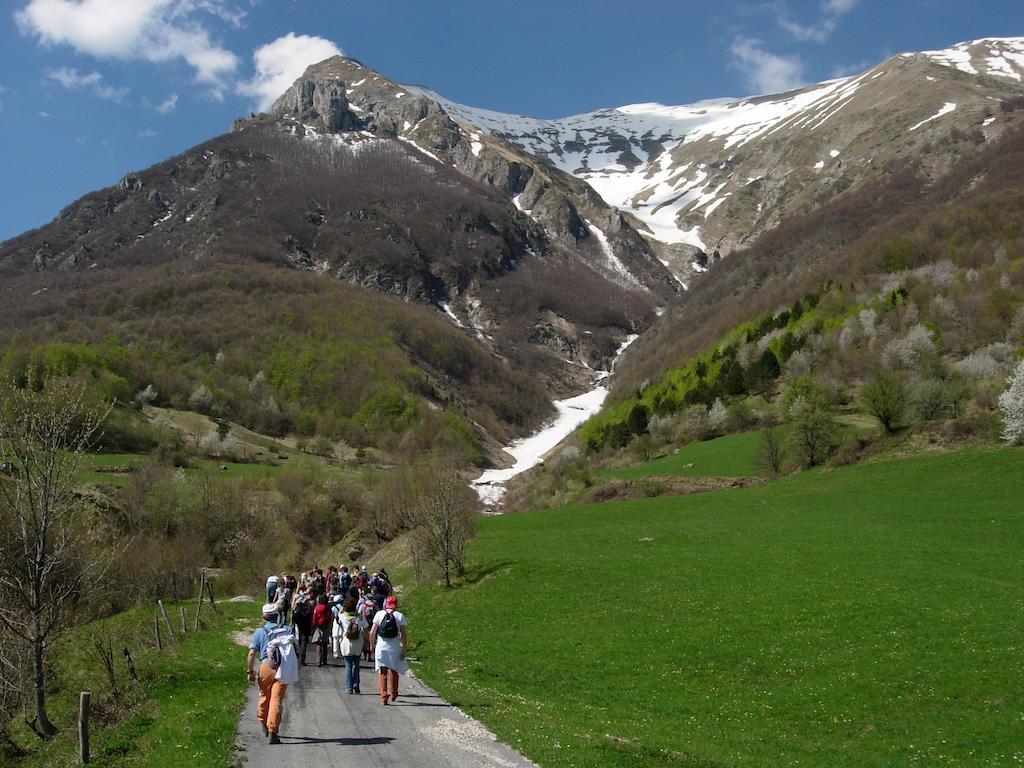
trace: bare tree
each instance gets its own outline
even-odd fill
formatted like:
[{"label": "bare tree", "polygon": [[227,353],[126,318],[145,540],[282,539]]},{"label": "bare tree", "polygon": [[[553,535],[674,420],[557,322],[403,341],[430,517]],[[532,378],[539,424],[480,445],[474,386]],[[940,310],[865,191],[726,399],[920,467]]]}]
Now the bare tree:
[{"label": "bare tree", "polygon": [[84,524],[81,507],[74,495],[74,479],[83,453],[89,448],[110,406],[97,407],[86,404],[83,386],[67,380],[52,378],[23,387],[0,386],[0,453],[11,466],[11,475],[0,477],[0,551],[0,625],[28,649],[31,660],[35,718],[30,724],[40,736],[48,737],[57,732],[46,713],[47,652],[63,630],[73,624],[83,606],[87,590],[103,568],[92,555],[90,528]]},{"label": "bare tree", "polygon": [[24,754],[12,740],[9,728],[15,713],[22,707],[26,685],[26,667],[24,655],[24,645],[17,643],[7,628],[0,623],[0,758],[13,758]]},{"label": "bare tree", "polygon": [[414,540],[424,546],[425,554],[443,570],[446,586],[451,587],[452,572],[460,576],[465,574],[465,547],[472,535],[474,513],[475,507],[469,490],[454,473],[440,472],[424,484],[421,496],[412,513],[416,524],[416,536]]},{"label": "bare tree", "polygon": [[785,459],[785,443],[781,429],[773,426],[765,430],[762,434],[759,449],[758,466],[768,472],[770,477],[778,477],[781,473]]}]

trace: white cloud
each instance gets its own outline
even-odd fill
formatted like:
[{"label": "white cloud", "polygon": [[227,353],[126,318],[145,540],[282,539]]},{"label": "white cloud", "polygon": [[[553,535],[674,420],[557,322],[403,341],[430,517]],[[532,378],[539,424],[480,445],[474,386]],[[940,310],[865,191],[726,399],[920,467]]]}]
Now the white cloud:
[{"label": "white cloud", "polygon": [[799,57],[777,55],[765,50],[761,41],[753,38],[738,37],[733,40],[730,51],[734,59],[730,62],[730,67],[740,72],[746,80],[748,87],[758,94],[780,93],[804,85],[803,64]]},{"label": "white cloud", "polygon": [[176,107],[178,99],[178,94],[171,92],[165,100],[153,108],[161,114],[167,114],[173,111]]},{"label": "white cloud", "polygon": [[194,69],[197,81],[210,87],[216,97],[223,91],[225,79],[233,74],[239,64],[236,56],[212,40],[197,16],[204,13],[239,24],[244,14],[221,0],[50,0],[32,0],[14,14],[21,33],[36,38],[42,45],[68,45],[78,52],[100,58],[127,60],[144,60],[158,63],[181,59]]},{"label": "white cloud", "polygon": [[138,138],[146,139],[151,138],[157,136],[157,132],[151,129],[138,130],[137,134]]},{"label": "white cloud", "polygon": [[803,42],[811,41],[820,43],[824,43],[836,29],[838,22],[834,17],[827,18],[814,25],[803,25],[781,16],[778,22],[780,27],[790,35],[793,39]]},{"label": "white cloud", "polygon": [[332,42],[319,37],[289,33],[257,49],[254,54],[255,75],[252,79],[238,84],[238,91],[244,95],[256,97],[258,109],[265,110],[292,85],[308,66],[343,52]]},{"label": "white cloud", "polygon": [[51,113],[44,111],[38,111],[37,113],[40,118],[46,119],[54,117],[55,116]]},{"label": "white cloud", "polygon": [[87,89],[91,91],[97,96],[104,99],[120,102],[129,92],[129,88],[119,88],[111,86],[105,83],[101,74],[95,71],[87,74],[80,74],[76,68],[61,68],[48,70],[44,73],[46,78],[55,82],[70,90]]},{"label": "white cloud", "polygon": [[859,0],[826,0],[822,4],[822,8],[825,13],[835,15],[843,15],[849,12],[858,5]]},{"label": "white cloud", "polygon": [[797,41],[823,43],[835,32],[839,25],[841,17],[853,10],[858,4],[860,0],[825,0],[820,5],[822,17],[817,23],[805,25],[791,20],[785,13],[784,8],[780,7],[780,14],[778,20],[779,26]]}]

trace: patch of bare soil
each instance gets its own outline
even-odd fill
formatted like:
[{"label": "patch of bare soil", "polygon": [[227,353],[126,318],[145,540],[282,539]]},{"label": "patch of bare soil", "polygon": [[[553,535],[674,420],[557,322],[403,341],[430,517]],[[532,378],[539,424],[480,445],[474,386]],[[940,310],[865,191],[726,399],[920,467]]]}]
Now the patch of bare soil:
[{"label": "patch of bare soil", "polygon": [[627,499],[682,495],[753,486],[765,482],[764,478],[752,477],[652,477],[637,481],[613,480],[596,489],[583,499],[584,502],[603,502],[616,499],[623,500]]}]

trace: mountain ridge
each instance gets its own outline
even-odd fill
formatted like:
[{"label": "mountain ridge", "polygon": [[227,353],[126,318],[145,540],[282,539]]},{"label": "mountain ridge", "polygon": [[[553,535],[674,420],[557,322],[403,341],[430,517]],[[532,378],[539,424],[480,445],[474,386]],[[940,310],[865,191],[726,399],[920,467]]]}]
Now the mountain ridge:
[{"label": "mountain ridge", "polygon": [[[785,130],[806,124],[811,132],[846,117],[861,122],[879,106],[880,97],[900,97],[898,113],[907,113],[906,94],[913,93],[921,103],[906,127],[920,132],[905,152],[912,153],[949,128],[986,127],[986,137],[997,135],[1001,127],[990,128],[984,102],[990,98],[1007,99],[1024,93],[1024,38],[980,38],[937,51],[898,54],[857,75],[824,81],[783,93],[736,99],[710,99],[687,105],[633,104],[547,120],[461,105],[424,86],[399,86],[440,106],[455,122],[466,125],[476,147],[482,136],[503,140],[588,183],[607,203],[623,212],[655,253],[685,286],[689,275],[703,270],[715,252],[723,256],[775,226],[784,215],[808,209],[806,199],[792,207],[773,205],[809,183],[808,170],[833,182],[831,191],[816,183],[817,196],[831,197],[860,182],[859,174],[847,172],[830,180],[827,166],[850,149],[853,161],[863,164],[889,159],[874,150],[878,135],[865,127],[860,136],[837,136],[835,146],[803,147],[803,153],[813,155],[804,169],[788,163],[774,177],[749,163],[734,163],[734,150],[782,130],[787,145],[795,136]],[[930,84],[936,98],[930,100],[918,92]],[[795,184],[783,178],[799,170]],[[938,114],[949,103],[955,107]]]}]

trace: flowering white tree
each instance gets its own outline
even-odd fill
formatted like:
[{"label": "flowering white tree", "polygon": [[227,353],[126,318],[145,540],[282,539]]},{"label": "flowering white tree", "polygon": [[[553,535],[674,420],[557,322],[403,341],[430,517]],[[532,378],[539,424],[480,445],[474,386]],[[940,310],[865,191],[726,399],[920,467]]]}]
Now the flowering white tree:
[{"label": "flowering white tree", "polygon": [[715,431],[721,430],[725,423],[727,416],[727,410],[721,398],[719,396],[708,410],[708,423],[711,429]]},{"label": "flowering white tree", "polygon": [[1007,380],[1008,386],[1007,390],[1000,395],[998,401],[1003,417],[1004,426],[1002,437],[1005,441],[1016,444],[1024,443],[1024,360],[1022,360]]}]

